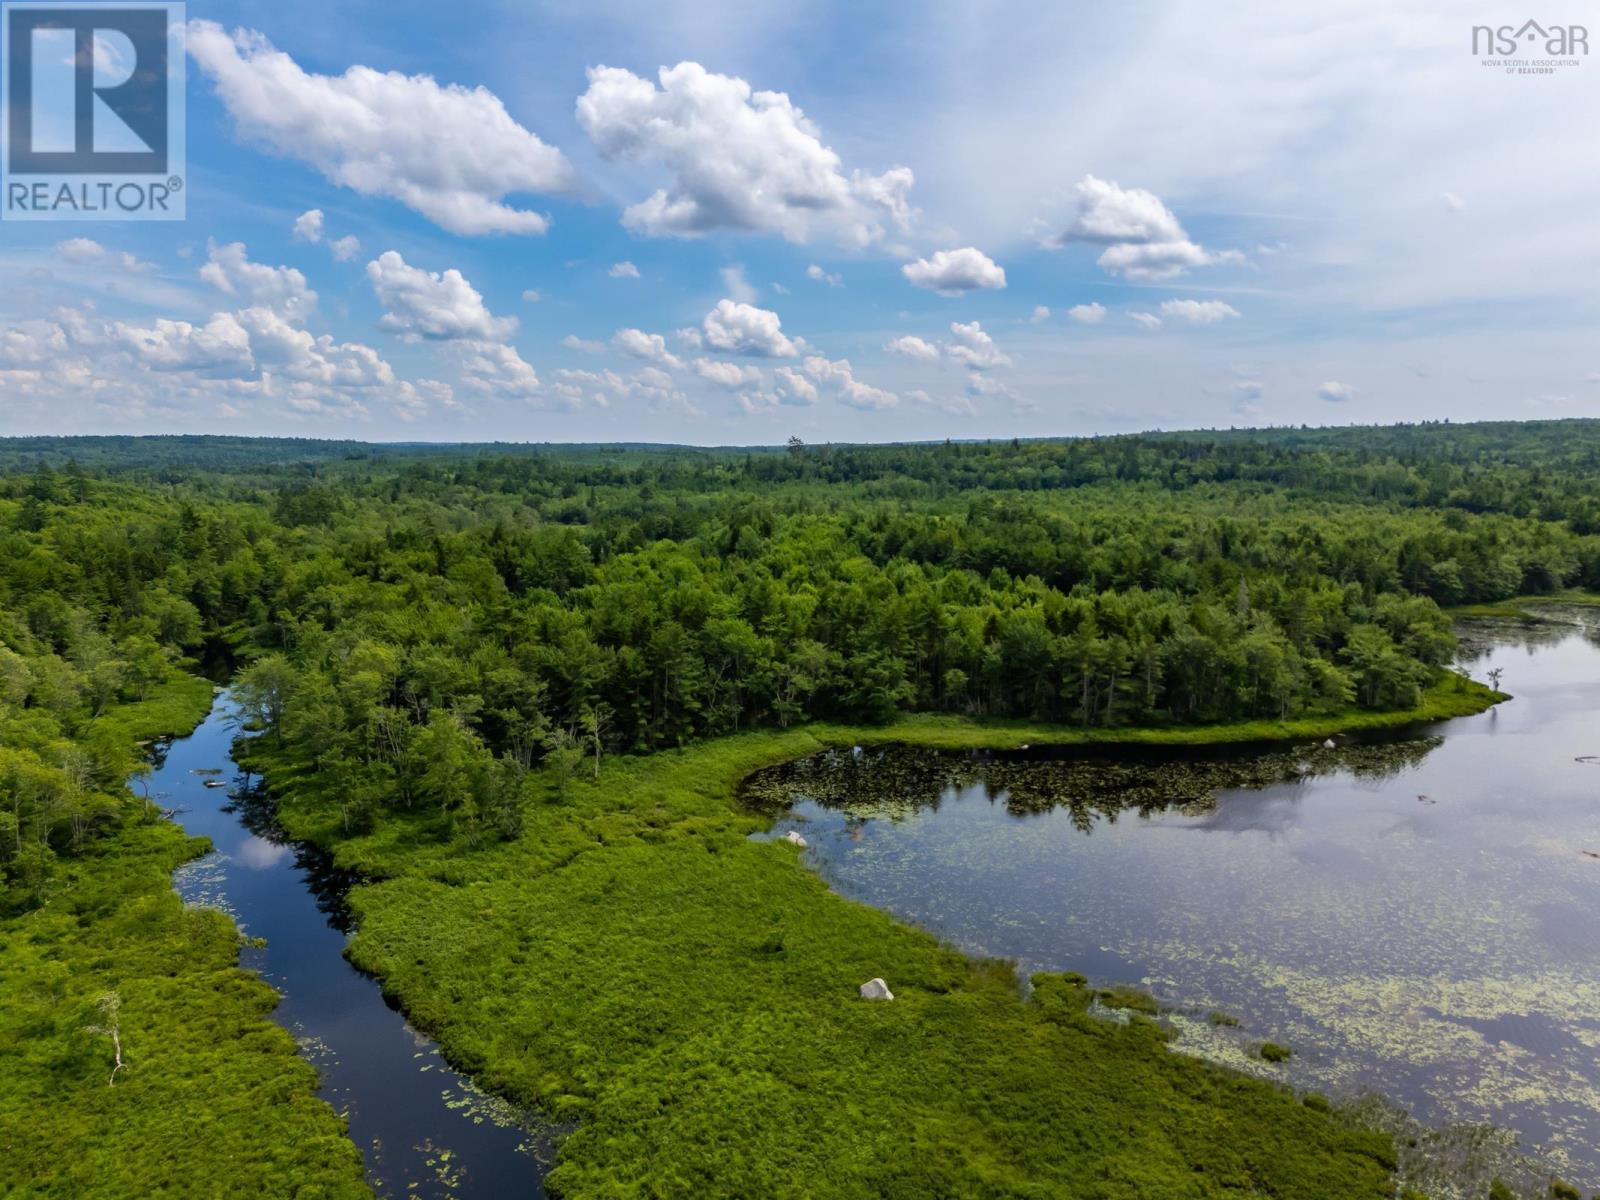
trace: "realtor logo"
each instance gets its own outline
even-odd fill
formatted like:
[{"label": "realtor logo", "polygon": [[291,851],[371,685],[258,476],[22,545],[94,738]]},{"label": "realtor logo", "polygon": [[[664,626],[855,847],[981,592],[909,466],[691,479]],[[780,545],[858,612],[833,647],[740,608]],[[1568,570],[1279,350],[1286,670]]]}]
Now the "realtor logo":
[{"label": "realtor logo", "polygon": [[6,76],[0,92],[0,218],[22,220],[121,220],[182,219],[184,215],[184,3],[9,3],[0,7],[0,59]]}]

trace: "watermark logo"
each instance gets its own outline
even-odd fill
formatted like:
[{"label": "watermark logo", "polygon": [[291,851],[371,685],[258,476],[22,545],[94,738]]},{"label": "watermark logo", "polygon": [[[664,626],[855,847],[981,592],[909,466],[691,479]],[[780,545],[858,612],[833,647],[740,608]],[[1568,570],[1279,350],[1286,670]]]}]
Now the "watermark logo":
[{"label": "watermark logo", "polygon": [[126,3],[99,2],[79,3],[8,2],[0,5],[0,59],[5,77],[0,89],[0,220],[173,220],[185,217],[185,5],[180,2]]},{"label": "watermark logo", "polygon": [[1575,24],[1546,24],[1530,19],[1519,24],[1510,23],[1497,26],[1477,25],[1471,29],[1472,52],[1482,66],[1513,75],[1550,75],[1580,66],[1589,53],[1589,32],[1586,26]]}]

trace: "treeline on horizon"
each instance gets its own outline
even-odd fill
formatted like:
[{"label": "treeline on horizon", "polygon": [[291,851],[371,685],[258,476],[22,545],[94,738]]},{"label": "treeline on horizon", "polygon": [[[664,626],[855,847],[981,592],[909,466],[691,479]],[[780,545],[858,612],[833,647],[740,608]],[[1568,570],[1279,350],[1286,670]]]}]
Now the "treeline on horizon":
[{"label": "treeline on horizon", "polygon": [[741,730],[824,719],[879,723],[908,710],[1110,726],[1190,724],[1415,706],[1451,660],[1455,644],[1443,606],[1600,585],[1594,481],[1600,423],[1567,422],[864,447],[790,447],[770,452],[464,448],[420,452],[336,444],[289,462],[315,443],[177,438],[141,465],[58,441],[44,460],[0,476],[0,854],[12,906],[38,902],[57,856],[75,853],[116,822],[126,760],[93,742],[96,717],[188,668],[231,674],[259,722],[339,797],[347,830],[368,826],[388,810],[430,816],[442,835],[478,840],[517,833],[539,762],[571,768],[582,753],[644,752]]}]

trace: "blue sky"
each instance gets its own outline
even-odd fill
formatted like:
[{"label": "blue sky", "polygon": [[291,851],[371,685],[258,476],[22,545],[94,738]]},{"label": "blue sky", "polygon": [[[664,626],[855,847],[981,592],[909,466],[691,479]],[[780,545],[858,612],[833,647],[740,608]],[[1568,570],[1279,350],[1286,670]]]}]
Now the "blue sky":
[{"label": "blue sky", "polygon": [[190,2],[187,219],[180,223],[0,222],[0,409],[4,432],[242,432],[393,439],[644,440],[713,444],[1066,434],[1196,426],[1592,415],[1599,404],[1600,141],[1593,132],[1600,62],[1522,78],[1471,55],[1471,26],[1526,15],[1452,3],[1279,5],[781,4],[228,3]]}]

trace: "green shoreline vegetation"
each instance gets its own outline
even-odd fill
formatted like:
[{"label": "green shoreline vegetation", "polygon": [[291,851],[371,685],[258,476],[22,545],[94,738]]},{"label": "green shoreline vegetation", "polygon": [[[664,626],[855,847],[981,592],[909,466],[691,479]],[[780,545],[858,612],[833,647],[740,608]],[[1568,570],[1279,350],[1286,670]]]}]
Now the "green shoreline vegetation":
[{"label": "green shoreline vegetation", "polygon": [[[1385,1136],[1347,1127],[1282,1090],[1168,1053],[1162,1028],[1146,1018],[1115,1026],[1090,1013],[1092,1000],[1148,1015],[1149,998],[1125,989],[1098,993],[1079,977],[1034,975],[1027,999],[1009,963],[971,960],[924,933],[832,893],[786,844],[750,840],[772,823],[739,801],[740,784],[756,771],[837,745],[897,743],[948,750],[1056,743],[1218,744],[1308,738],[1479,712],[1502,697],[1450,675],[1414,711],[1192,728],[1100,731],[911,714],[885,726],[818,725],[740,735],[641,757],[606,757],[597,781],[587,766],[561,781],[552,766],[535,773],[525,826],[518,838],[465,857],[439,845],[421,820],[385,822],[369,836],[344,837],[339,804],[322,796],[306,762],[262,737],[239,747],[280,798],[278,815],[292,835],[332,848],[339,862],[377,881],[351,893],[359,928],[348,953],[456,1063],[493,1091],[575,1126],[547,1183],[552,1195],[901,1195],[1204,1196],[1239,1190],[1303,1197],[1384,1196],[1395,1161]],[[855,998],[858,983],[885,976],[898,998],[880,1014]]]},{"label": "green shoreline vegetation", "polygon": [[[137,763],[135,744],[189,732],[212,707],[211,682],[177,674],[150,688],[147,698],[116,705],[75,727],[76,747],[105,759],[103,833],[83,853],[62,855],[51,873],[46,903],[5,914],[0,927],[0,1192],[25,1196],[368,1195],[359,1153],[346,1137],[344,1123],[315,1093],[316,1076],[288,1033],[270,1019],[279,997],[239,963],[238,927],[222,912],[185,906],[172,887],[172,871],[210,849],[205,839],[190,838],[122,784],[120,771]],[[13,757],[1,769],[5,789],[51,786],[48,774]],[[19,731],[7,726],[0,756],[18,753]]]},{"label": "green shoreline vegetation", "polygon": [[[574,1125],[548,1182],[554,1196],[1392,1196],[1394,1141],[1267,1084],[1173,1054],[1147,1013],[1108,1022],[1082,980],[1041,975],[1025,997],[1010,963],[973,961],[921,931],[834,895],[738,796],[750,773],[828,745],[894,741],[939,747],[1306,740],[1477,711],[1500,697],[1445,670],[1456,645],[1444,607],[1600,588],[1599,422],[1491,426],[1167,435],[1058,442],[706,451],[637,448],[381,447],[239,439],[97,439],[0,443],[0,674],[0,827],[7,1037],[24,1066],[0,1083],[0,1130],[11,1147],[50,1109],[40,1153],[11,1161],[33,1193],[91,1195],[207,1189],[362,1194],[360,1157],[271,1014],[272,992],[237,968],[237,930],[220,914],[183,910],[165,876],[196,848],[123,786],[140,722],[118,706],[161,696],[184,665],[230,674],[262,733],[239,752],[268,778],[284,826],[365,873],[350,954],[486,1088]],[[134,1064],[108,1088],[113,1020],[144,1056],[158,1027],[172,1057],[168,1077]],[[135,1142],[103,1134],[105,1109],[142,1087]],[[855,989],[881,975],[898,998],[864,1004]]]},{"label": "green shoreline vegetation", "polygon": [[1525,595],[1494,602],[1454,606],[1446,610],[1454,617],[1472,617],[1507,618],[1527,620],[1541,620],[1540,608],[1556,605],[1585,607],[1600,606],[1600,596],[1590,591],[1567,589],[1547,595]]}]

